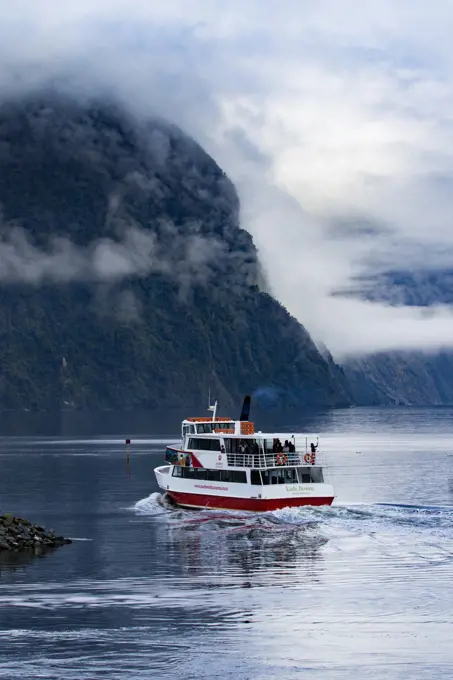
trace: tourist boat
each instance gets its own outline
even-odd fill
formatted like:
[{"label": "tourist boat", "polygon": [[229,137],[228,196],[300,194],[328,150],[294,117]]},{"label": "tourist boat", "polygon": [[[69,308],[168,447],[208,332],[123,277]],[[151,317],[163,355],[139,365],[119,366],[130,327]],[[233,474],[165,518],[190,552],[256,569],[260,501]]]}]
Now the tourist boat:
[{"label": "tourist boat", "polygon": [[333,486],[325,483],[317,439],[303,435],[255,432],[254,423],[249,421],[250,397],[245,397],[239,421],[216,416],[217,402],[208,408],[212,413],[212,417],[191,417],[182,421],[182,441],[178,448],[167,446],[165,456],[166,464],[155,468],[157,483],[171,503],[188,508],[209,508],[254,511],[270,511],[287,507],[331,505],[334,499]]}]

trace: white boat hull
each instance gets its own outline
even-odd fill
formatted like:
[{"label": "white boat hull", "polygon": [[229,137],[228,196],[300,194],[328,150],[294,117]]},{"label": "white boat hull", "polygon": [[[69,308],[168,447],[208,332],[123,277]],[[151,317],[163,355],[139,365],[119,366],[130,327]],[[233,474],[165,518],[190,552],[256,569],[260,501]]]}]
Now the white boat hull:
[{"label": "white boat hull", "polygon": [[158,485],[178,506],[193,508],[205,508],[230,509],[246,511],[270,511],[287,507],[314,506],[331,505],[334,499],[333,486],[324,483],[255,485],[247,483],[236,483],[182,478],[172,476],[173,465],[166,465],[154,469]]}]

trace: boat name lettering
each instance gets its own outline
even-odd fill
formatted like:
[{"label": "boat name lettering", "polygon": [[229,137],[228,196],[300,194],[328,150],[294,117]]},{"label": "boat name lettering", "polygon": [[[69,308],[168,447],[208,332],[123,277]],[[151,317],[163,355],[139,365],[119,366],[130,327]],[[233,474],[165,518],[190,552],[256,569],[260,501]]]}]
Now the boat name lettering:
[{"label": "boat name lettering", "polygon": [[196,489],[197,488],[208,489],[220,490],[224,491],[228,491],[228,487],[221,486],[217,486],[205,484],[195,484]]},{"label": "boat name lettering", "polygon": [[314,487],[312,486],[292,485],[291,486],[287,485],[286,486],[286,490],[292,492],[310,492],[314,491]]}]

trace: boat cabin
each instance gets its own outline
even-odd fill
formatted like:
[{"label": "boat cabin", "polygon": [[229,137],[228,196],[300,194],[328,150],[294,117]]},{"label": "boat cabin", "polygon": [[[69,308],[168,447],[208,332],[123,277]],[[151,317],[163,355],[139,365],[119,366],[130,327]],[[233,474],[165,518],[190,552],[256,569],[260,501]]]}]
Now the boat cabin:
[{"label": "boat cabin", "polygon": [[316,450],[319,443],[314,444],[311,438],[285,433],[279,435],[256,432],[253,422],[218,417],[214,419],[208,418],[189,418],[182,423],[182,439],[181,450],[185,451],[205,453],[218,452],[226,455],[229,467],[266,467],[278,465],[297,465],[301,464],[314,465],[316,461]]},{"label": "boat cabin", "polygon": [[176,466],[173,472],[174,476],[212,481],[241,482],[257,485],[263,485],[323,482],[323,473],[316,452],[318,444],[313,442],[314,437],[307,437],[285,433],[278,435],[255,432],[254,423],[247,420],[233,420],[229,417],[217,417],[200,417],[188,418],[182,422],[182,440],[180,449],[167,447],[166,460]]}]

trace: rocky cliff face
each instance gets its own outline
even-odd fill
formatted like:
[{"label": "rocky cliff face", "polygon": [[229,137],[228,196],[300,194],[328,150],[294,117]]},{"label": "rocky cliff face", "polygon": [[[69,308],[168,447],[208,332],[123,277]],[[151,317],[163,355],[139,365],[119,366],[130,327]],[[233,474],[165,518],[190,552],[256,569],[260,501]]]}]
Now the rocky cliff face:
[{"label": "rocky cliff face", "polygon": [[111,104],[85,106],[48,94],[30,99],[4,103],[0,108],[0,384],[0,408],[126,408],[164,406],[204,407],[209,389],[227,406],[239,403],[243,393],[272,394],[279,405],[347,405],[350,399],[343,371],[319,353],[306,330],[276,301],[258,289],[259,267],[251,236],[239,227],[239,202],[232,184],[212,159],[180,130],[156,119],[144,125]]},{"label": "rocky cliff face", "polygon": [[[375,354],[364,359],[350,360],[343,366],[356,403],[369,405],[390,404],[425,405],[453,405],[453,352],[446,351],[430,354],[419,352],[394,352]],[[390,271],[378,279],[368,283],[362,295],[370,300],[381,301],[396,305],[420,306],[429,307],[434,304],[451,304],[453,300],[453,274],[451,270],[434,272],[428,271],[411,272],[399,271]]]},{"label": "rocky cliff face", "polygon": [[453,355],[449,353],[440,353],[433,356],[412,352],[393,352],[370,356],[365,359],[351,360],[344,367],[355,402],[362,405],[382,405],[389,404],[412,405],[453,405]]}]

